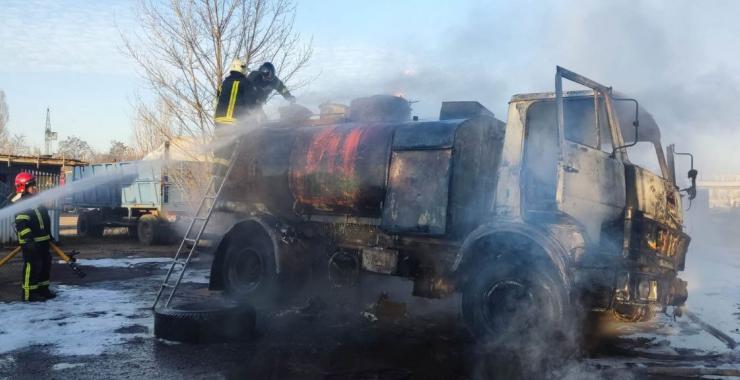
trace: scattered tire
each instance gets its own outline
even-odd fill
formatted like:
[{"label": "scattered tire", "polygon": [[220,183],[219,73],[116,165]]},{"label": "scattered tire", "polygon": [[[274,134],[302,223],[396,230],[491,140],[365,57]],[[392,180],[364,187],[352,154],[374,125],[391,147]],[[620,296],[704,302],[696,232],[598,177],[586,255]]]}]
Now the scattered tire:
[{"label": "scattered tire", "polygon": [[138,239],[141,244],[149,246],[158,243],[160,239],[160,232],[158,227],[159,223],[159,219],[155,216],[151,214],[147,214],[140,217],[138,221],[137,229]]},{"label": "scattered tire", "polygon": [[77,235],[82,238],[95,237],[103,237],[104,226],[98,223],[100,219],[96,212],[84,212],[78,215],[77,222]]},{"label": "scattered tire", "polygon": [[256,319],[255,309],[249,305],[208,301],[188,303],[154,310],[154,333],[156,337],[168,340],[192,343],[212,343],[244,341],[253,337]]}]

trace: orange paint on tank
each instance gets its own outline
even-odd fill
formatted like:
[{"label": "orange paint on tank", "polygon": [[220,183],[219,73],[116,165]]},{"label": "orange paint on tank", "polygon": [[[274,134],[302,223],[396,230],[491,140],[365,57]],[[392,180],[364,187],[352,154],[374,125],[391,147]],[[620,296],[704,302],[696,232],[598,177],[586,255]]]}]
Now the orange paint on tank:
[{"label": "orange paint on tank", "polygon": [[363,131],[362,129],[353,129],[346,138],[343,145],[343,155],[342,159],[344,176],[350,177],[355,175],[355,162],[359,145]]}]

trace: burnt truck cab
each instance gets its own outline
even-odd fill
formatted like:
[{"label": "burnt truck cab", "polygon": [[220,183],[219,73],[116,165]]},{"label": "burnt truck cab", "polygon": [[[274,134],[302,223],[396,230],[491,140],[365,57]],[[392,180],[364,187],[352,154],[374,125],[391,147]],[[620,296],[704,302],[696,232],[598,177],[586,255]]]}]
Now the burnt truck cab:
[{"label": "burnt truck cab", "polygon": [[[506,124],[476,102],[445,102],[436,121],[409,120],[408,102],[400,98],[366,98],[351,105],[346,119],[333,117],[329,123],[303,122],[273,123],[248,132],[239,147],[238,162],[224,184],[221,207],[238,217],[217,247],[211,273],[211,289],[223,289],[234,297],[253,300],[274,297],[279,287],[318,269],[335,286],[352,286],[362,270],[409,278],[416,296],[439,298],[462,292],[462,315],[475,336],[494,336],[545,321],[556,327],[578,304],[595,311],[612,312],[627,320],[645,320],[657,309],[685,302],[687,285],[676,276],[683,267],[689,239],[682,229],[681,196],[663,150],[657,123],[633,100],[614,95],[611,89],[558,67],[555,93],[516,95],[510,101]],[[631,163],[624,136],[652,144],[660,166],[660,174]],[[563,78],[587,87],[590,91],[562,92]],[[368,112],[368,107],[380,106],[380,112]]]}]

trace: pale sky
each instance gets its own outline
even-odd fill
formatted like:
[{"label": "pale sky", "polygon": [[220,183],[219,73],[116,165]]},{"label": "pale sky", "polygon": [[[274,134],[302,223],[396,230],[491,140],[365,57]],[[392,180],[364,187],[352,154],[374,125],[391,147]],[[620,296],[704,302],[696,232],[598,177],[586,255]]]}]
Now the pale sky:
[{"label": "pale sky", "polygon": [[[400,93],[415,101],[414,113],[424,118],[436,117],[441,100],[478,100],[504,120],[508,101],[513,93],[552,91],[555,65],[564,66],[638,98],[662,126],[665,145],[674,141],[680,150],[697,152],[697,165],[703,173],[724,174],[740,172],[740,155],[735,151],[740,142],[738,96],[740,89],[740,24],[735,20],[740,11],[740,1],[634,1],[606,2],[567,0],[533,1],[298,1],[295,30],[307,39],[313,37],[314,56],[304,75],[317,78],[308,86],[294,92],[299,102],[312,108],[326,100],[347,102],[353,97],[381,93]],[[129,141],[133,98],[145,91],[133,65],[120,51],[119,29],[129,31],[136,27],[132,1],[54,1],[4,0],[0,12],[0,89],[5,91],[10,110],[10,133],[24,133],[35,146],[42,146],[45,108],[51,106],[53,127],[61,139],[74,134],[90,142],[96,149],[106,149],[112,139]],[[283,101],[274,97],[272,109]]]}]

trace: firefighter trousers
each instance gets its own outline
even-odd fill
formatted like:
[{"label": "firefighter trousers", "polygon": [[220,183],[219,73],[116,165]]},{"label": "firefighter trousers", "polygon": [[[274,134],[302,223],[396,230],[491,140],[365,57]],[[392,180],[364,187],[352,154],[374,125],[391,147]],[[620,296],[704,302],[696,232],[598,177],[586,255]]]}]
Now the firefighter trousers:
[{"label": "firefighter trousers", "polygon": [[44,294],[48,290],[49,284],[51,265],[51,256],[48,242],[39,242],[32,246],[22,248],[24,263],[23,262],[22,284],[22,300],[27,301],[37,295]]}]

